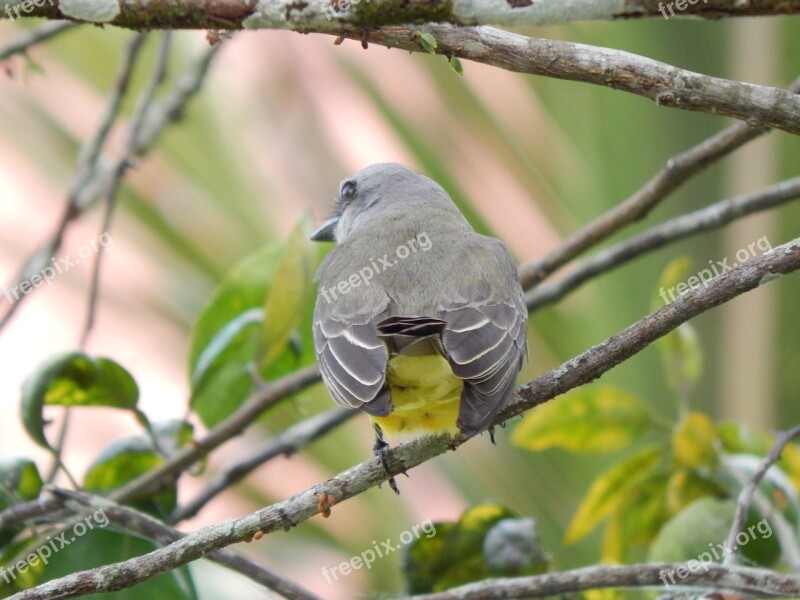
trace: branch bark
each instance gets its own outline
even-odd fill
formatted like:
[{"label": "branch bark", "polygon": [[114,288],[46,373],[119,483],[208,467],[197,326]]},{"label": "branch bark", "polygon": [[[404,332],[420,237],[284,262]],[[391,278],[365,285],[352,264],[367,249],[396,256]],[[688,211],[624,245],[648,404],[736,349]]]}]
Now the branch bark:
[{"label": "branch bark", "polygon": [[572,271],[555,281],[539,285],[526,294],[526,303],[530,312],[547,305],[555,303],[585,282],[599,275],[647,253],[695,234],[719,228],[735,220],[756,212],[773,208],[787,202],[800,198],[800,176],[778,183],[756,192],[722,200],[699,210],[679,216],[651,228],[629,239],[604,249],[589,259],[576,265]]},{"label": "branch bark", "polygon": [[[527,289],[539,283],[556,270],[574,258],[628,225],[644,218],[672,192],[692,177],[745,144],[771,130],[761,127],[750,127],[740,121],[728,127],[686,151],[668,159],[659,172],[652,177],[638,190],[623,202],[572,233],[556,248],[543,257],[520,267],[520,278],[523,288]],[[796,79],[788,89],[794,93],[800,93],[800,79]]]},{"label": "branch bark", "polygon": [[348,26],[361,28],[379,25],[419,22],[447,22],[467,26],[483,24],[508,25],[545,25],[593,20],[607,21],[619,19],[693,17],[716,19],[727,17],[768,16],[800,13],[800,0],[708,0],[689,2],[646,0],[508,0],[424,0],[413,2],[402,0],[350,0],[345,4],[340,0],[224,0],[148,0],[140,2],[124,2],[120,0],[95,0],[91,3],[82,3],[75,0],[50,0],[41,6],[30,6],[23,11],[18,0],[0,0],[0,18],[42,17],[52,19],[69,19],[81,22],[104,23],[134,29],[236,29],[261,27],[295,29],[302,26],[310,30],[331,30]]},{"label": "branch bark", "polygon": [[[389,450],[383,458],[375,457],[285,500],[246,516],[202,528],[165,547],[142,556],[57,579],[11,596],[15,600],[64,598],[104,591],[114,591],[128,587],[232,544],[251,539],[257,532],[268,533],[281,529],[287,530],[319,513],[319,497],[324,493],[334,497],[337,504],[362,493],[386,480],[466,442],[469,438],[440,436],[419,439]],[[713,280],[708,286],[691,291],[624,330],[518,389],[518,397],[500,412],[494,423],[499,423],[581,385],[592,381],[693,317],[779,276],[800,269],[800,237]]]},{"label": "branch bark", "polygon": [[[620,566],[596,566],[555,573],[507,579],[491,579],[451,589],[445,592],[412,596],[407,600],[489,600],[537,598],[577,591],[606,588],[637,588],[658,586],[664,588],[666,578],[672,577],[675,587],[686,586],[727,590],[739,597],[792,597],[800,594],[800,577],[793,575],[785,575],[761,569],[734,569],[717,565],[705,565],[705,569],[694,572],[688,570],[686,563],[669,564],[644,564]],[[678,572],[689,572],[684,578],[675,578]]]}]

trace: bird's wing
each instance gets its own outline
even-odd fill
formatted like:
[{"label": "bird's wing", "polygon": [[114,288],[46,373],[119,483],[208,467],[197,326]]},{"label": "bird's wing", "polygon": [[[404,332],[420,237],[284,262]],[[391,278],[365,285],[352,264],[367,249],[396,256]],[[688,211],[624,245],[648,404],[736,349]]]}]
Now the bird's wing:
[{"label": "bird's wing", "polygon": [[[516,378],[527,355],[527,312],[522,291],[515,278],[505,286],[493,286],[462,282],[455,297],[443,305],[443,318],[447,323],[442,335],[446,356],[455,375],[465,380],[459,412],[458,426],[465,434],[475,434],[484,430],[513,393]],[[511,293],[506,297],[498,297],[497,289]]]},{"label": "bird's wing", "polygon": [[331,303],[322,297],[318,297],[313,320],[313,334],[316,354],[322,377],[334,400],[346,408],[360,408],[375,416],[387,416],[392,410],[389,392],[385,387],[385,375],[388,352],[385,345],[377,336],[376,323],[384,319],[387,314],[389,299],[382,291],[373,287],[355,294],[341,296]]}]

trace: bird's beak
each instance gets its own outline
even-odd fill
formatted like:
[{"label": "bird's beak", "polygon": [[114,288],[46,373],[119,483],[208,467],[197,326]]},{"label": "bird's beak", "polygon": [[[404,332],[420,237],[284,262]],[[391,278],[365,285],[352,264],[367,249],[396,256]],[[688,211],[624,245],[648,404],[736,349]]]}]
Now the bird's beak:
[{"label": "bird's beak", "polygon": [[313,241],[335,242],[335,238],[334,233],[340,217],[336,215],[326,220],[317,230],[313,232],[310,239]]}]

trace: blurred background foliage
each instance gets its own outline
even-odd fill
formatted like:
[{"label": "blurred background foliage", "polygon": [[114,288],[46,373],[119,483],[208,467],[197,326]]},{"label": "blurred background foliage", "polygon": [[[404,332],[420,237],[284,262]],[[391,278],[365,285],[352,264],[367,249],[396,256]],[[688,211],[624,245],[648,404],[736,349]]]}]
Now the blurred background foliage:
[{"label": "blurred background foliage", "polygon": [[[121,362],[141,384],[143,410],[153,421],[184,416],[190,394],[190,375],[199,351],[191,328],[227,274],[247,257],[272,243],[283,243],[307,210],[319,221],[329,212],[338,181],[370,163],[392,160],[417,168],[443,185],[476,228],[505,240],[521,263],[540,256],[576,228],[621,202],[657,171],[666,160],[728,125],[725,119],[655,106],[652,102],[609,89],[514,74],[465,61],[462,78],[441,58],[349,42],[337,47],[325,36],[266,31],[238,33],[224,45],[199,96],[125,180],[111,231],[115,247],[104,267],[97,328],[88,350]],[[376,489],[333,509],[332,519],[312,519],[291,532],[274,534],[242,549],[327,598],[373,597],[402,589],[399,552],[332,584],[320,572],[427,519],[456,521],[469,506],[496,502],[519,515],[535,517],[542,546],[557,569],[597,563],[603,544],[602,527],[565,542],[565,533],[598,474],[652,446],[656,434],[647,432],[613,455],[591,451],[577,457],[557,444],[531,452],[510,442],[511,434],[501,430],[497,448],[483,438],[421,467],[399,481],[402,495]],[[0,272],[7,283],[57,224],[80,145],[91,136],[129,32],[82,26],[7,62],[0,80]],[[692,322],[703,363],[684,402],[691,410],[765,431],[800,422],[798,349],[800,279],[791,276]],[[530,317],[530,362],[519,378],[524,382],[608,337],[650,312],[665,267],[676,257],[689,256],[697,270],[766,235],[774,247],[798,235],[800,207],[792,204],[722,230],[677,243],[590,282],[557,305],[541,309]],[[712,22],[661,19],[523,29],[522,33],[617,48],[702,73],[785,88],[800,72],[800,20],[767,18]],[[49,355],[75,348],[82,324],[90,271],[85,264],[50,288],[39,289],[0,337],[0,355],[7,366],[0,378],[5,421],[0,439],[0,455],[34,455],[43,473],[49,460],[21,435],[19,383]],[[194,528],[264,506],[360,462],[370,455],[371,429],[359,416],[296,456],[273,462],[218,498],[185,528]],[[607,242],[617,241],[665,219],[798,173],[800,140],[785,133],[771,133],[691,180],[644,220]],[[639,398],[651,420],[673,427],[685,414],[665,372],[659,349],[651,347],[604,376],[602,383]],[[213,455],[197,479],[207,478],[270,434],[333,405],[322,385],[317,385],[272,409],[230,450]],[[108,441],[98,429],[120,438],[142,432],[135,423],[94,408],[68,439],[66,462],[81,476]],[[261,597],[256,587],[203,562],[191,566],[201,598]],[[169,72],[170,79],[207,43],[202,32],[180,32]],[[65,252],[100,234],[100,207],[93,207],[67,240]],[[145,83],[158,43],[150,38],[133,81],[137,90]],[[308,347],[294,357],[282,357],[281,372],[310,361]],[[1,22],[0,38],[6,40],[30,24]],[[178,494],[184,501],[200,488],[198,481],[182,482]],[[630,560],[647,558],[642,546],[625,557]]]}]

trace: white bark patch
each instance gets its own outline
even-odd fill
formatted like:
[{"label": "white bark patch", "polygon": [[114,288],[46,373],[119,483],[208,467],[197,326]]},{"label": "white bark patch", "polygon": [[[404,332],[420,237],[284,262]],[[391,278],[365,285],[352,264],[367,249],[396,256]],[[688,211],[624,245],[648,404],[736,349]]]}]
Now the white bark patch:
[{"label": "white bark patch", "polygon": [[59,8],[62,14],[77,20],[100,23],[109,22],[116,18],[120,12],[120,7],[117,0],[61,0],[59,4]]},{"label": "white bark patch", "polygon": [[458,23],[491,24],[501,25],[524,24],[544,25],[584,20],[610,20],[616,15],[626,12],[622,0],[453,0],[453,13]]}]

